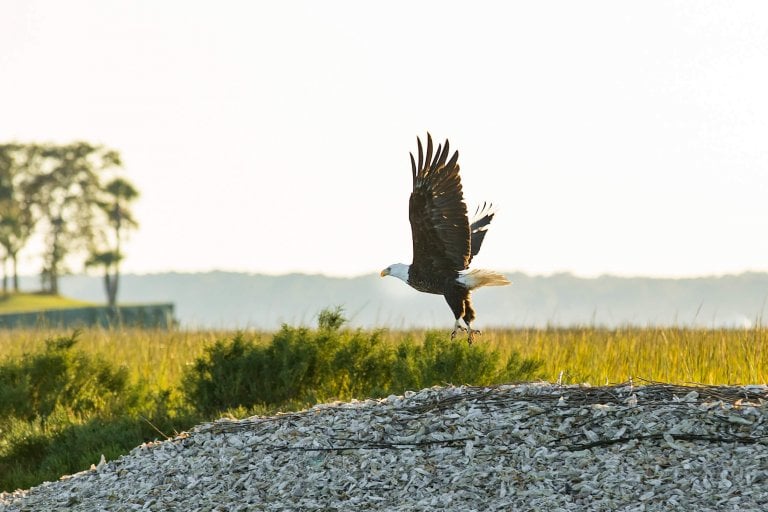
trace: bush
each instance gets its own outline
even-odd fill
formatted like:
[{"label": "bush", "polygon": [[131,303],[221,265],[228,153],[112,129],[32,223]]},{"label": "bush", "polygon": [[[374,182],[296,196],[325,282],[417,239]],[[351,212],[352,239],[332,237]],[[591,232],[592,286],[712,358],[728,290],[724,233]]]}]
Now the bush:
[{"label": "bush", "polygon": [[95,414],[107,415],[115,413],[123,414],[135,408],[139,399],[138,390],[129,386],[127,369],[114,367],[104,360],[73,349],[77,342],[78,331],[71,335],[46,340],[46,350],[41,353],[24,355],[20,360],[3,362],[0,366],[0,419],[16,418],[28,421],[39,419],[43,422],[59,408],[79,418]]},{"label": "bush", "polygon": [[263,371],[260,350],[253,341],[245,338],[243,334],[238,334],[229,342],[220,340],[206,350],[205,356],[197,359],[183,377],[182,390],[189,402],[199,411],[207,414],[230,408],[240,407],[252,402],[252,397],[260,394],[262,386],[256,375]]},{"label": "bush", "polygon": [[322,384],[322,380],[330,371],[332,363],[331,358],[337,349],[338,341],[337,333],[344,321],[338,308],[335,312],[324,310],[319,317],[320,328],[316,331],[284,325],[266,347],[240,333],[230,341],[220,340],[207,350],[203,358],[198,358],[183,378],[183,391],[194,408],[203,414],[213,414],[227,409],[248,408],[258,405],[273,406],[291,401],[314,401]]},{"label": "bush", "polygon": [[34,485],[85,469],[104,455],[108,458],[115,458],[141,443],[168,435],[192,425],[201,419],[179,410],[169,413],[170,392],[165,391],[147,392],[141,383],[130,384],[127,368],[114,366],[101,358],[76,350],[78,332],[69,335],[47,340],[45,351],[25,355],[17,360],[7,360],[0,364],[0,491],[9,491]]},{"label": "bush", "polygon": [[464,341],[450,341],[444,333],[428,332],[422,345],[408,339],[395,346],[383,340],[382,331],[342,330],[345,320],[339,308],[320,312],[318,329],[299,328],[283,325],[268,345],[260,344],[240,334],[229,341],[219,340],[194,363],[183,379],[183,390],[189,402],[198,412],[208,415],[227,410],[259,406],[276,407],[294,407],[331,399],[343,399],[381,396],[446,383],[484,385],[533,379],[542,363],[529,359],[523,360],[514,352],[503,362],[497,352],[484,349],[477,345],[470,346]]},{"label": "bush", "polygon": [[500,367],[499,361],[501,357],[497,351],[489,351],[478,344],[470,345],[464,340],[451,340],[445,333],[432,331],[426,334],[423,344],[416,344],[409,340],[401,341],[397,347],[393,370],[393,381],[397,383],[400,392],[406,389],[419,389],[435,385],[457,384],[488,385],[499,383],[532,380],[543,363],[532,359],[523,359],[514,351]]}]

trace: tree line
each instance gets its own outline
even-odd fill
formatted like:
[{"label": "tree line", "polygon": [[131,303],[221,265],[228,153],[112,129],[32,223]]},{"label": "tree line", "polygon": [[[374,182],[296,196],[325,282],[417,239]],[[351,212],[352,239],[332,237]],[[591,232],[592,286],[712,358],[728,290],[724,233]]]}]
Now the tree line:
[{"label": "tree line", "polygon": [[107,147],[79,141],[67,144],[16,143],[0,144],[0,258],[3,294],[7,294],[10,289],[19,292],[18,263],[19,255],[37,235],[42,242],[40,278],[43,293],[58,294],[60,277],[69,271],[74,262],[103,269],[105,290],[109,305],[115,307],[119,277],[119,265],[123,257],[121,245],[127,231],[139,227],[129,207],[138,196],[138,190],[119,173],[123,165],[119,152]]}]

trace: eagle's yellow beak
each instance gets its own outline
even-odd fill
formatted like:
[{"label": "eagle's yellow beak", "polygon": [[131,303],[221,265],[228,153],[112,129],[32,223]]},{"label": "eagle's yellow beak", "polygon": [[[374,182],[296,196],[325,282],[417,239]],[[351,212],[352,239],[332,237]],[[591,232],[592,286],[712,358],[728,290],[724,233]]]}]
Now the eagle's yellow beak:
[{"label": "eagle's yellow beak", "polygon": [[384,277],[390,274],[388,267],[380,272],[380,276],[383,277]]}]

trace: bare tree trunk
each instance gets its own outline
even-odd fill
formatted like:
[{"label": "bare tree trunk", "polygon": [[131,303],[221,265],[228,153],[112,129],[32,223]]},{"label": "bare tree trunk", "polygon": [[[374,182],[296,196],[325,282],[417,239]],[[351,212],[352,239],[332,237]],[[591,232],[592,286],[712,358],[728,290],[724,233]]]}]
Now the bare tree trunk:
[{"label": "bare tree trunk", "polygon": [[11,256],[12,260],[13,278],[13,288],[14,292],[18,293],[20,291],[19,288],[18,262],[18,254],[14,252]]},{"label": "bare tree trunk", "polygon": [[59,295],[58,280],[58,270],[52,267],[50,271],[49,278],[49,288],[48,292],[53,295]]},{"label": "bare tree trunk", "polygon": [[51,266],[47,266],[43,271],[41,275],[41,284],[42,292],[44,293],[58,295],[58,270],[54,269],[54,265],[52,262]]},{"label": "bare tree trunk", "polygon": [[109,266],[105,265],[104,272],[104,283],[105,291],[108,301],[108,305],[110,308],[114,306],[111,299],[111,288],[112,288],[110,271],[109,270]]},{"label": "bare tree trunk", "polygon": [[109,302],[110,307],[115,308],[117,304],[116,303],[117,292],[118,288],[119,276],[119,272],[117,268],[115,268],[114,273],[111,278],[110,288],[108,292]]},{"label": "bare tree trunk", "polygon": [[115,213],[116,220],[115,233],[116,246],[115,250],[114,273],[112,281],[112,289],[110,290],[109,299],[111,307],[116,307],[116,300],[118,288],[119,276],[119,268],[121,256],[121,236],[122,214],[122,208],[120,207],[119,198],[117,198],[115,205],[116,210]]},{"label": "bare tree trunk", "polygon": [[7,263],[8,257],[7,255],[2,258],[2,270],[3,274],[2,285],[2,291],[4,295],[8,293],[8,280]]},{"label": "bare tree trunk", "polygon": [[105,266],[104,282],[105,290],[107,296],[108,302],[108,306],[113,309],[116,308],[117,282],[117,271],[113,274],[111,271],[110,266]]},{"label": "bare tree trunk", "polygon": [[58,295],[59,291],[58,287],[59,267],[61,257],[60,238],[63,222],[60,215],[53,220],[54,231],[53,234],[53,240],[51,258],[49,281],[49,294]]}]

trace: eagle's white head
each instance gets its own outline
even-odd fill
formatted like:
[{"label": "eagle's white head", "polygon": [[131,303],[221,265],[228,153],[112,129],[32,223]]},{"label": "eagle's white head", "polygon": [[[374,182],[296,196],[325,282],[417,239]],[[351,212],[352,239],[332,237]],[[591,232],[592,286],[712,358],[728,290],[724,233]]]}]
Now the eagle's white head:
[{"label": "eagle's white head", "polygon": [[409,265],[401,263],[395,263],[386,268],[379,273],[382,277],[390,275],[398,278],[407,283],[409,274]]}]

